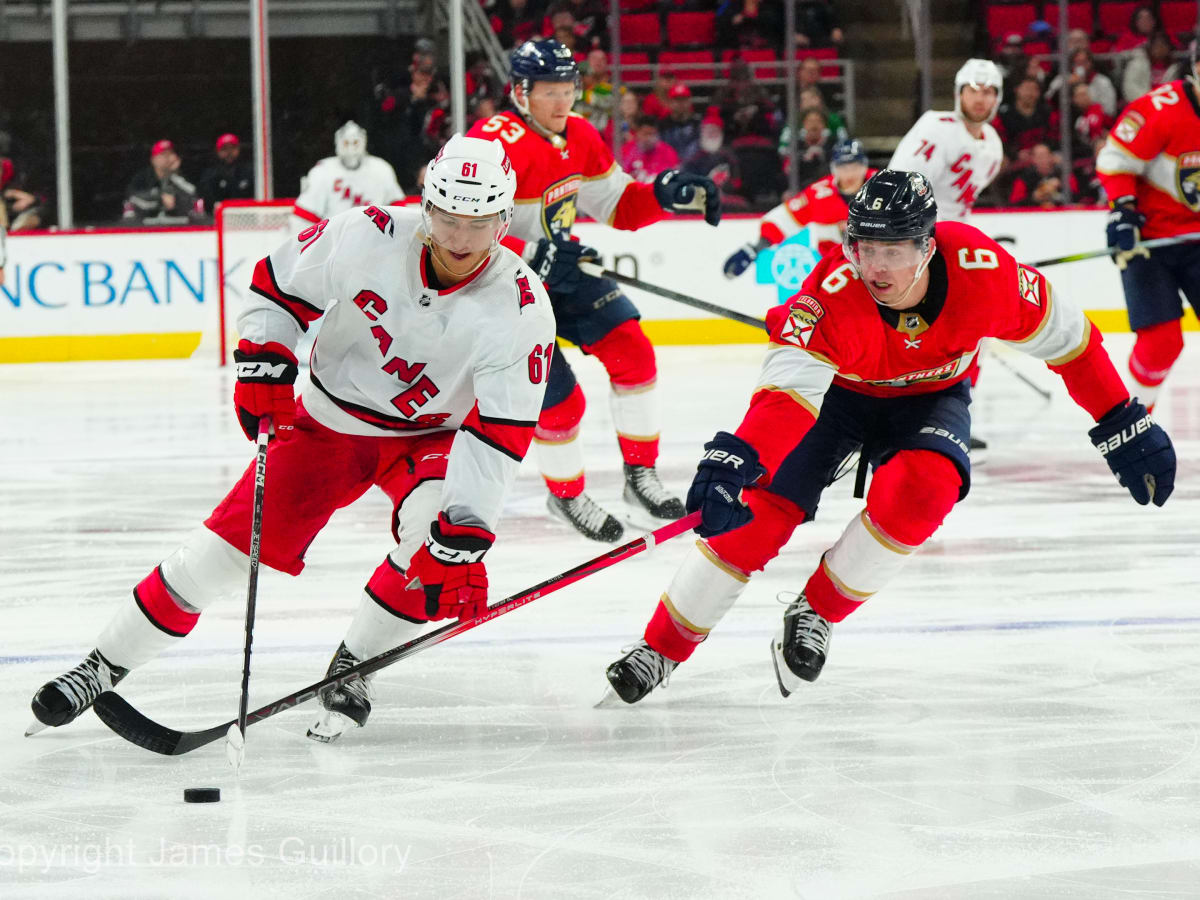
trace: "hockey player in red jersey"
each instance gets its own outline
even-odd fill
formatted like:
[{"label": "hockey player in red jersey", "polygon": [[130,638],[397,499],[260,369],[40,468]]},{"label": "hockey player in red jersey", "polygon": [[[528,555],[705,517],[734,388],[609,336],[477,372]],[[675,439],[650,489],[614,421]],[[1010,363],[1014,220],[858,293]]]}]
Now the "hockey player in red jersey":
[{"label": "hockey player in red jersey", "polygon": [[1200,243],[1192,242],[1148,250],[1138,246],[1142,238],[1162,238],[1200,231],[1200,74],[1197,70],[1196,43],[1191,47],[1191,72],[1187,78],[1161,85],[1130,104],[1121,115],[1097,157],[1097,172],[1111,205],[1107,228],[1108,245],[1120,251],[1113,257],[1120,269],[1131,328],[1137,337],[1127,365],[1139,395],[1152,409],[1162,384],[1183,348],[1181,292],[1195,311],[1200,314]]},{"label": "hockey player in red jersey", "polygon": [[[428,167],[420,209],[366,207],[350,210],[309,227],[257,264],[245,310],[238,317],[236,411],[246,435],[256,436],[261,418],[269,417],[276,433],[268,448],[261,563],[292,575],[301,573],[307,548],[332,514],[377,484],[393,502],[392,533],[397,543],[366,583],[354,618],[328,669],[332,675],[411,638],[431,619],[474,616],[486,603],[488,582],[484,557],[493,540],[504,497],[532,438],[555,336],[549,299],[533,271],[499,243],[512,220],[515,183],[502,142],[453,136]],[[187,636],[207,606],[246,586],[254,471],[253,465],[203,524],[132,590],[81,664],[43,686],[33,698],[34,730],[71,722],[129,672]],[[371,708],[368,684],[359,678],[321,696],[323,711],[308,736],[331,741],[350,725],[365,725]],[[293,394],[298,368],[294,348],[311,323],[323,317],[302,401]]]},{"label": "hockey player in red jersey", "polygon": [[860,141],[850,139],[836,143],[831,155],[831,174],[807,186],[797,195],[770,210],[761,220],[759,240],[744,245],[725,261],[723,269],[726,278],[735,278],[743,273],[766,247],[780,243],[807,227],[816,244],[819,257],[840,245],[847,214],[847,205],[875,170],[868,168],[867,154]]},{"label": "hockey player in red jersey", "polygon": [[968,371],[983,337],[1003,339],[1041,360],[1062,377],[1072,399],[1098,422],[1088,436],[1137,503],[1163,505],[1173,489],[1176,456],[1168,436],[1128,394],[1102,346],[1100,335],[1079,309],[1053,290],[1041,272],[1016,262],[1003,248],[972,226],[946,221],[935,226],[936,206],[928,180],[919,173],[884,170],[869,181],[850,204],[843,249],[824,257],[791,302],[768,312],[770,344],[748,412],[734,435],[720,431],[706,446],[687,499],[688,511],[702,510],[701,538],[662,596],[640,642],[606,671],[613,691],[627,703],[639,701],[696,649],[745,588],[751,576],[779,553],[797,525],[814,518],[821,494],[847,455],[859,448],[875,469],[864,510],[850,522],[787,609],[771,648],[780,690],[786,697],[802,680],[815,681],[827,657],[831,629],[893,578],[970,489]]},{"label": "hockey player in red jersey", "polygon": [[[506,244],[523,256],[545,281],[556,315],[557,333],[600,361],[609,375],[611,410],[624,465],[624,500],[644,525],[682,517],[684,505],[663,488],[656,469],[659,435],[655,352],[640,325],[638,311],[614,281],[584,275],[577,263],[596,252],[571,239],[571,229],[579,211],[622,230],[634,230],[662,219],[665,212],[700,211],[712,226],[719,222],[720,204],[718,189],[709,178],[671,169],[658,175],[652,184],[638,184],[618,166],[594,126],[571,110],[578,92],[578,73],[571,51],[555,40],[535,40],[521,45],[512,55],[512,97],[515,108],[474,124],[469,134],[502,139],[512,159],[517,179],[517,210]],[[623,533],[621,523],[587,496],[579,430],[586,399],[565,356],[556,352],[535,437],[539,465],[549,491],[548,508],[591,539],[615,542]]]}]

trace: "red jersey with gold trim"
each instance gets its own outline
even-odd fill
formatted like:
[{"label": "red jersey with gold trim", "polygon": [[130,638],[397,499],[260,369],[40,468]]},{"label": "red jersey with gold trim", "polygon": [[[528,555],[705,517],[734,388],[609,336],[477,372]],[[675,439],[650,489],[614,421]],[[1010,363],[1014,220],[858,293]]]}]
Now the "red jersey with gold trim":
[{"label": "red jersey with gold trim", "polygon": [[[831,174],[809,185],[789,200],[771,209],[761,220],[760,235],[771,244],[780,243],[806,227],[817,242],[818,255],[824,255],[840,244],[848,214],[848,203],[836,187],[835,177]],[[878,170],[868,169],[866,179],[871,178]]]},{"label": "red jersey with gold trim", "polygon": [[1129,104],[1118,119],[1097,157],[1097,173],[1108,197],[1113,200],[1127,196],[1136,196],[1136,206],[1148,219],[1141,232],[1144,238],[1166,237],[1200,230],[1200,108],[1195,91],[1187,81],[1175,81],[1158,87]]},{"label": "red jersey with gold trim", "polygon": [[764,360],[752,407],[738,433],[756,447],[771,472],[818,417],[826,390],[835,381],[844,388],[874,396],[899,397],[945,389],[966,377],[984,337],[998,338],[1045,362],[1065,378],[1072,397],[1098,419],[1129,396],[1102,347],[1100,335],[1079,308],[1054,291],[1042,273],[1018,261],[974,226],[950,222],[936,225],[937,250],[929,265],[930,283],[924,300],[912,309],[896,311],[877,305],[840,248],[822,258],[797,295],[785,306],[775,307],[766,314],[771,346]]},{"label": "red jersey with gold trim", "polygon": [[515,111],[505,111],[472,125],[467,136],[503,140],[514,169],[517,185],[514,219],[504,243],[520,253],[524,242],[535,242],[541,238],[569,239],[572,226],[580,212],[619,229],[632,230],[662,219],[665,215],[655,199],[652,184],[637,184],[617,163],[595,127],[584,118],[572,112],[563,136],[567,144],[560,149],[536,131]]}]

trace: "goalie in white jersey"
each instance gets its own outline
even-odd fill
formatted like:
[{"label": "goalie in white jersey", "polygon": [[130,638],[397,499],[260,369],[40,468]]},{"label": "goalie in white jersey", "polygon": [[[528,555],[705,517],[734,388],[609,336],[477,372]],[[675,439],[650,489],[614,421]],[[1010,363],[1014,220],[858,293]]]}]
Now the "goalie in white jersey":
[{"label": "goalie in white jersey", "polygon": [[405,195],[397,180],[393,167],[385,160],[367,153],[367,132],[353,121],[347,121],[335,134],[335,156],[322,159],[312,167],[301,183],[301,191],[294,203],[291,220],[291,229],[294,233],[310,225],[356,207],[371,205],[381,206],[400,203]]},{"label": "goalie in white jersey", "polygon": [[963,221],[967,219],[978,197],[997,175],[1003,160],[1002,142],[990,123],[1001,103],[1003,80],[1000,70],[993,62],[982,59],[968,59],[955,76],[955,108],[953,112],[929,110],[922,115],[897,146],[888,167],[895,170],[920,171],[932,185],[940,220]]},{"label": "goalie in white jersey", "polygon": [[[421,210],[367,207],[313,225],[257,264],[250,300],[240,316],[235,403],[241,426],[252,437],[267,416],[276,430],[269,447],[260,561],[277,570],[298,575],[307,548],[335,510],[352,503],[373,485],[379,485],[394,503],[392,530],[397,543],[368,581],[353,620],[329,667],[330,675],[412,638],[431,619],[475,616],[487,603],[487,572],[482,558],[492,543],[503,500],[533,437],[554,346],[555,322],[542,282],[517,256],[499,244],[512,220],[515,180],[501,143],[455,135],[428,168]],[[252,465],[204,524],[133,589],[80,665],[43,686],[33,698],[34,730],[69,723],[129,672],[185,637],[211,602],[246,588],[254,478]],[[368,685],[359,678],[321,697],[324,710],[308,734],[318,740],[331,741],[350,725],[364,725],[371,709]],[[293,350],[305,329],[330,310],[313,351],[310,379],[299,402],[293,394],[298,368]]]}]

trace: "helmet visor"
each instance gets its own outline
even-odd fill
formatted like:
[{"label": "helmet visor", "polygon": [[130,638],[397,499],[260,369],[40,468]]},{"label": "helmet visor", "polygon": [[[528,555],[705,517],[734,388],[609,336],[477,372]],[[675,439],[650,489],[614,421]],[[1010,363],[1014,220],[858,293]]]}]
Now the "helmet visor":
[{"label": "helmet visor", "polygon": [[483,216],[467,216],[447,212],[427,203],[424,211],[427,233],[434,242],[455,254],[468,254],[488,250],[503,236],[506,222],[504,214],[499,213]]},{"label": "helmet visor", "polygon": [[902,280],[907,284],[923,262],[928,245],[926,241],[917,241],[910,239],[886,241],[858,238],[846,233],[843,237],[844,254],[865,281],[898,282]]}]

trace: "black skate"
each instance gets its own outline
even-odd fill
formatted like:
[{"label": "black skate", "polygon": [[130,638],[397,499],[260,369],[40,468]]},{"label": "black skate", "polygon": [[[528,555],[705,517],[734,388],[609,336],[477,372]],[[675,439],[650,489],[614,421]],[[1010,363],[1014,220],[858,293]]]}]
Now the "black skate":
[{"label": "black skate", "polygon": [[[623,701],[628,704],[636,703],[661,684],[665,687],[672,671],[678,666],[677,662],[666,657],[649,647],[644,639],[638,641],[628,653],[607,668],[606,676],[613,692]],[[610,698],[607,694],[601,705]]]},{"label": "black skate", "polygon": [[971,435],[969,439],[969,449],[968,454],[972,466],[976,466],[983,465],[987,459],[988,443],[975,435]]},{"label": "black skate", "polygon": [[[321,691],[320,700],[323,710],[308,730],[307,737],[320,742],[331,743],[351,727],[364,727],[371,712],[371,692],[369,681],[373,676],[369,674],[365,679],[358,676],[336,688],[331,687]],[[336,651],[327,670],[326,677],[336,675],[356,665],[362,661],[347,650],[344,641]]]},{"label": "black skate", "polygon": [[547,506],[551,513],[569,523],[582,534],[593,540],[610,543],[616,542],[623,536],[624,530],[620,522],[596,503],[585,492],[573,498],[561,498],[552,494],[548,495]]},{"label": "black skate", "polygon": [[651,524],[656,525],[664,521],[674,521],[684,516],[686,511],[682,501],[668,493],[659,478],[656,468],[652,466],[640,466],[624,463],[625,484],[623,497],[626,503],[639,512],[648,513],[650,517],[659,521]]},{"label": "black skate", "polygon": [[111,689],[127,675],[129,670],[112,664],[94,648],[80,664],[62,675],[44,684],[33,697],[31,705],[35,720],[26,731],[26,736],[30,736],[48,727],[59,727],[73,721],[90,707],[101,692]]},{"label": "black skate", "polygon": [[799,687],[800,680],[811,682],[817,680],[827,657],[831,634],[831,623],[816,612],[809,604],[804,593],[800,593],[785,611],[782,625],[772,643],[772,655],[779,688],[783,697],[787,697]]}]

